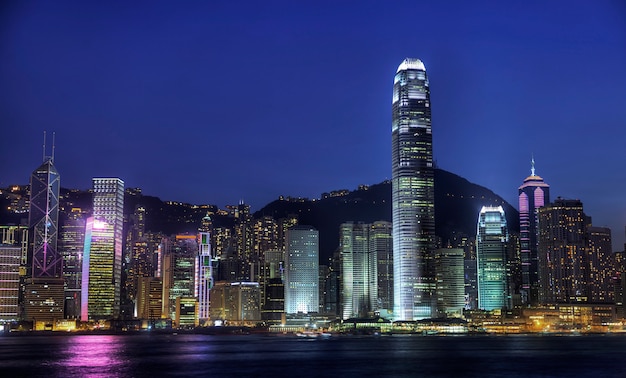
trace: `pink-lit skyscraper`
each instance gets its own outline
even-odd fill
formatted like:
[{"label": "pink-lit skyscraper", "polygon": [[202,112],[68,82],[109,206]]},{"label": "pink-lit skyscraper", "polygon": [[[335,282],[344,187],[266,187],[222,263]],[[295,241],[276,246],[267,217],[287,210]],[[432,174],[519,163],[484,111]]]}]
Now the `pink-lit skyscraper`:
[{"label": "pink-lit skyscraper", "polygon": [[533,305],[538,303],[539,278],[538,271],[538,232],[537,209],[544,206],[549,203],[549,185],[545,183],[541,177],[536,175],[534,157],[531,162],[531,175],[527,177],[519,188],[519,203],[521,259],[522,279],[521,295],[523,303]]}]

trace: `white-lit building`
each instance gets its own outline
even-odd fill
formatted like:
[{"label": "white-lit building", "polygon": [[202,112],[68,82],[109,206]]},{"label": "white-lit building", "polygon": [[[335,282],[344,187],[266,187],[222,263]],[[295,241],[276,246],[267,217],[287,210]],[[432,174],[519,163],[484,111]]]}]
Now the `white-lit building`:
[{"label": "white-lit building", "polygon": [[310,226],[293,226],[287,230],[287,249],[285,255],[285,311],[288,314],[305,313],[317,313],[319,309],[319,231]]}]

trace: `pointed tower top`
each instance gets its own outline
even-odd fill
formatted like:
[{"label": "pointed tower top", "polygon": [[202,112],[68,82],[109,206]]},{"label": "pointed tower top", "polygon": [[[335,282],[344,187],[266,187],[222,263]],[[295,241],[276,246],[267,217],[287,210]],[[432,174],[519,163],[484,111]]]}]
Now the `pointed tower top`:
[{"label": "pointed tower top", "polygon": [[535,172],[535,166],[534,155],[531,155],[531,176],[535,176],[536,175]]}]

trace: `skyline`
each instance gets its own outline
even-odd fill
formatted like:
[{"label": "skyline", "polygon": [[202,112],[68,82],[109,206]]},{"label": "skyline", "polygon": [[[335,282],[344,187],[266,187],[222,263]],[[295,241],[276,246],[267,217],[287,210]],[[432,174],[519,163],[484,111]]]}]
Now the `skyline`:
[{"label": "skyline", "polygon": [[[41,163],[42,132],[56,133],[55,163],[65,188],[89,189],[92,177],[120,177],[129,186],[166,200],[223,206],[243,200],[257,210],[280,195],[318,198],[322,192],[391,180],[390,146],[392,78],[398,64],[406,57],[420,58],[428,71],[432,99],[433,153],[438,166],[494,191],[517,209],[517,189],[530,173],[530,159],[534,156],[537,172],[551,187],[552,197],[580,199],[595,225],[611,227],[614,250],[623,250],[626,221],[626,198],[620,190],[626,183],[622,142],[625,138],[626,98],[620,91],[626,86],[626,6],[617,2],[586,3],[581,1],[556,4],[436,4],[353,2],[325,6],[276,2],[266,5],[239,3],[235,5],[190,3],[183,8],[164,3],[103,4],[23,2],[3,5],[0,15],[0,117],[6,137],[0,140],[0,187],[27,183],[30,172]],[[398,9],[428,15],[417,22],[398,21]]]}]

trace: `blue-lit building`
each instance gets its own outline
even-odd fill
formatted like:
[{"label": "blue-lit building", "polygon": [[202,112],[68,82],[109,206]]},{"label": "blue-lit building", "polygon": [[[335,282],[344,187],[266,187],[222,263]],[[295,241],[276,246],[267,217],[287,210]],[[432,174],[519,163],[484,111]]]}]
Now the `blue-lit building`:
[{"label": "blue-lit building", "polygon": [[508,233],[505,213],[502,206],[494,207],[484,207],[480,211],[477,230],[477,246],[476,250],[477,262],[478,294],[478,308],[485,310],[495,310],[505,308],[510,308],[510,297],[507,270],[507,255]]}]

